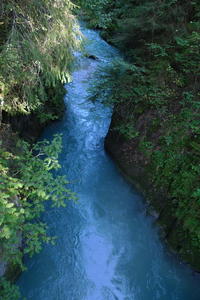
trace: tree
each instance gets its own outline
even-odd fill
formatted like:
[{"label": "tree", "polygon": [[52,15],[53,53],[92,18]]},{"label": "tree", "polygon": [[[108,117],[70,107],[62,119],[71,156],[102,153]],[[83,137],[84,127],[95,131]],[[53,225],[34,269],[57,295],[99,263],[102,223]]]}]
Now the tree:
[{"label": "tree", "polygon": [[26,114],[41,108],[48,99],[47,89],[56,86],[57,82],[66,82],[70,80],[70,74],[73,64],[73,52],[80,44],[79,32],[76,20],[72,13],[74,6],[69,0],[36,0],[32,1],[16,0],[2,0],[0,6],[0,28],[2,33],[0,41],[0,109],[11,114],[21,113]]}]

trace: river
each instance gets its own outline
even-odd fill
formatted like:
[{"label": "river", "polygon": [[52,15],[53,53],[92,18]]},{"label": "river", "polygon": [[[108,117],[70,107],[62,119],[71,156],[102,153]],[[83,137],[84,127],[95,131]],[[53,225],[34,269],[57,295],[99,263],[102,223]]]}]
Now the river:
[{"label": "river", "polygon": [[57,236],[56,246],[46,245],[41,253],[25,260],[28,269],[21,276],[18,281],[23,296],[30,300],[152,300],[156,299],[167,300],[200,300],[200,277],[177,259],[175,255],[171,254],[160,240],[157,227],[155,226],[153,217],[148,216],[143,198],[123,178],[111,159],[104,151],[104,138],[108,130],[112,113],[111,108],[105,106],[98,101],[94,103],[88,100],[88,89],[94,84],[95,78],[94,72],[101,65],[110,63],[113,58],[119,55],[117,51],[100,38],[99,33],[82,27],[83,34],[88,38],[86,49],[88,53],[97,56],[98,60],[91,59],[76,53],[77,68],[73,74],[73,82],[67,85],[67,93],[65,100],[67,109],[64,118],[60,121],[52,124],[44,132],[42,138],[52,139],[54,133],[63,133],[63,150],[60,156],[61,174],[66,174],[70,182],[70,188],[77,193],[79,199],[77,203],[68,201],[66,208],[49,208],[44,215],[44,219],[49,225],[50,233]]}]

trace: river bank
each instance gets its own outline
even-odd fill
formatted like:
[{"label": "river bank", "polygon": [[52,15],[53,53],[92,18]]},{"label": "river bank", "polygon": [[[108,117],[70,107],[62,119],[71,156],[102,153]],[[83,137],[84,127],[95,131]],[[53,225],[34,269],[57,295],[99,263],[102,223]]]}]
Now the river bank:
[{"label": "river bank", "polygon": [[161,226],[162,238],[168,245],[171,250],[178,254],[181,259],[192,266],[195,271],[200,272],[199,248],[195,249],[191,242],[190,237],[183,234],[183,223],[177,220],[174,213],[175,208],[173,200],[170,196],[167,189],[159,188],[154,182],[154,168],[153,170],[149,159],[141,150],[139,146],[139,141],[128,140],[116,129],[121,123],[122,117],[120,116],[120,112],[123,106],[121,108],[115,109],[113,114],[110,128],[105,140],[105,148],[114,160],[127,180],[133,184],[144,196],[147,202],[149,208],[148,209],[156,218],[156,223]]}]

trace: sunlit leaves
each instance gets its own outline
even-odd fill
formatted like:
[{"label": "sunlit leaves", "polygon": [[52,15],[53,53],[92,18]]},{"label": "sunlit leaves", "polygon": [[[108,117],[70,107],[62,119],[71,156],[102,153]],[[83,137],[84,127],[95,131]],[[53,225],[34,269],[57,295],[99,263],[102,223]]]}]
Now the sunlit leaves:
[{"label": "sunlit leaves", "polygon": [[[52,201],[53,206],[66,206],[66,199],[76,199],[75,195],[67,187],[68,181],[62,176],[56,176],[50,171],[59,169],[58,157],[61,147],[61,136],[56,135],[52,142],[46,141],[39,142],[30,149],[30,145],[22,141],[18,143],[17,149],[18,155],[14,155],[1,149],[0,156],[1,179],[0,190],[1,194],[0,205],[0,229],[1,250],[3,254],[4,260],[14,263],[22,264],[21,259],[20,246],[23,241],[23,251],[31,255],[41,250],[43,242],[50,242],[51,238],[47,235],[46,231],[47,227],[39,219],[45,208],[44,204],[48,200]],[[12,169],[7,168],[11,163]]]}]

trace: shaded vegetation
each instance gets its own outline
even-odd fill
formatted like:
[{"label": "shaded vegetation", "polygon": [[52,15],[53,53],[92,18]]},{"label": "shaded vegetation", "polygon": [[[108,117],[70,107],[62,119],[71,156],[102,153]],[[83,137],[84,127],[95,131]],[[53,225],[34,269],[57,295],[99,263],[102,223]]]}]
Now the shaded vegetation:
[{"label": "shaded vegetation", "polygon": [[[76,22],[71,12],[73,5],[70,1],[66,0],[42,1],[2,0],[0,6],[0,27],[1,31],[0,48],[0,84],[1,110],[11,114],[22,113],[27,114],[35,110],[40,115],[46,101],[55,103],[53,99],[49,99],[48,90],[57,86],[60,81],[67,82],[70,78],[70,73],[73,61],[72,51],[78,47],[79,41],[77,37],[79,34]],[[45,118],[53,119],[57,117],[49,114]]]},{"label": "shaded vegetation", "polygon": [[[126,61],[115,61],[111,67],[104,70],[104,75],[99,77],[93,97],[104,97],[105,101],[115,104],[114,125],[111,129],[118,136],[123,137],[124,142],[119,145],[129,165],[139,165],[146,169],[151,180],[151,185],[155,191],[160,190],[165,197],[169,198],[171,218],[173,218],[173,229],[176,233],[171,244],[182,256],[185,260],[193,264],[195,268],[200,269],[200,262],[198,258],[200,253],[200,165],[199,161],[200,149],[200,58],[200,5],[198,1],[163,0],[151,1],[144,0],[140,1],[117,1],[113,4],[109,1],[102,1],[97,14],[95,13],[98,2],[93,5],[84,5],[86,14],[91,20],[91,25],[102,28],[102,35],[110,42],[119,48],[125,55]],[[101,19],[109,11],[109,18],[103,25]],[[160,210],[166,205],[165,201],[160,199]]]}]

